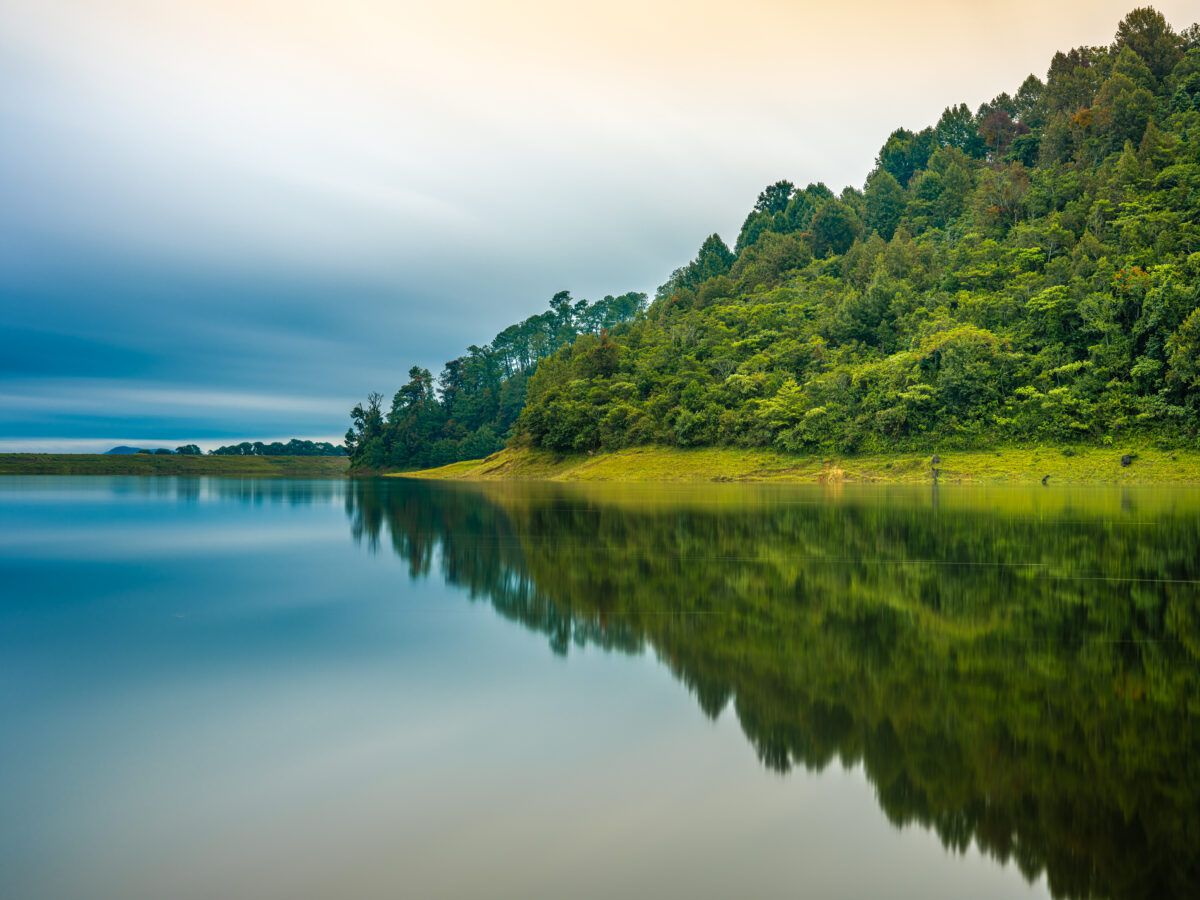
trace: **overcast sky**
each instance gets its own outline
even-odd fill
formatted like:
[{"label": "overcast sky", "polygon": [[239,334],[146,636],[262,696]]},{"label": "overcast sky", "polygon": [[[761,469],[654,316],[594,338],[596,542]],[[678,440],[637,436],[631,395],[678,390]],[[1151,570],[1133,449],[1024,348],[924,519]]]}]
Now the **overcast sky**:
[{"label": "overcast sky", "polygon": [[[118,442],[214,444],[249,438],[340,438],[350,406],[370,390],[393,393],[414,362],[436,371],[462,349],[541,309],[558,289],[586,297],[654,288],[715,229],[731,243],[759,188],[779,178],[860,186],[891,129],[931,125],[950,102],[976,105],[1046,69],[1054,50],[1107,42],[1134,0],[968,2],[615,0],[385,2],[381,0],[0,0],[0,449],[104,449]],[[1156,4],[1178,28],[1198,17],[1195,1]]]}]

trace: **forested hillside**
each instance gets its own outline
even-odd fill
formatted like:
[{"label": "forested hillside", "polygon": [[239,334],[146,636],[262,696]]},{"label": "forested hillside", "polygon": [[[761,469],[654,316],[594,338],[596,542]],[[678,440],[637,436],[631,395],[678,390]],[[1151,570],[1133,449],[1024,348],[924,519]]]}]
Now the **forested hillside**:
[{"label": "forested hillside", "polygon": [[574,299],[564,290],[551,298],[549,310],[504,329],[483,347],[471,345],[465,355],[447,362],[436,383],[430,371],[415,365],[409,371],[409,381],[397,391],[386,410],[382,394],[374,393],[352,410],[352,426],[344,438],[354,467],[376,469],[425,467],[485,456],[501,448],[525,403],[528,380],[541,359],[569,345],[581,334],[600,334],[631,319],[644,308],[646,296],[637,292],[605,297],[593,303]]},{"label": "forested hillside", "polygon": [[[861,190],[777,182],[762,190],[732,249],[716,234],[706,238],[695,260],[674,272],[649,307],[624,324],[568,332],[548,359],[504,372],[487,413],[471,419],[456,412],[459,369],[478,360],[474,353],[447,366],[438,400],[427,371],[417,369],[385,417],[379,399],[357,410],[348,445],[358,465],[424,465],[491,452],[505,439],[557,451],[587,451],[643,444],[771,446],[788,452],[858,452],[1042,442],[1110,444],[1132,440],[1195,447],[1200,439],[1200,27],[1175,31],[1155,10],[1140,7],[1120,22],[1112,45],[1056,53],[1044,81],[1033,76],[972,112],[964,103],[949,106],[934,126],[890,134]],[[436,406],[429,428],[406,425]],[[413,440],[397,451],[387,435]]]}]

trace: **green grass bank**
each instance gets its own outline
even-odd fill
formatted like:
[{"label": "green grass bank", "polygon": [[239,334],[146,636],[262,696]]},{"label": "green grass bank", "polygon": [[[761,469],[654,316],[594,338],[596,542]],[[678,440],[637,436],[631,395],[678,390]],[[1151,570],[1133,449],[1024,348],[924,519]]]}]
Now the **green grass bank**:
[{"label": "green grass bank", "polygon": [[345,457],[289,456],[225,456],[66,454],[23,453],[19,454],[0,454],[0,475],[104,475],[171,476],[262,477],[299,477],[320,478],[343,477],[348,473],[349,460]]},{"label": "green grass bank", "polygon": [[[902,454],[886,456],[797,457],[766,450],[719,448],[687,449],[644,447],[591,455],[557,455],[544,451],[507,449],[481,460],[468,461],[428,470],[394,473],[392,477],[484,481],[670,482],[855,482],[928,483],[933,479],[930,455]],[[1200,451],[1141,448],[1075,448],[1037,447],[941,453],[937,467],[939,483],[1039,483],[1046,477],[1049,484],[1200,484]],[[1125,454],[1133,457],[1128,467],[1121,464]]]}]

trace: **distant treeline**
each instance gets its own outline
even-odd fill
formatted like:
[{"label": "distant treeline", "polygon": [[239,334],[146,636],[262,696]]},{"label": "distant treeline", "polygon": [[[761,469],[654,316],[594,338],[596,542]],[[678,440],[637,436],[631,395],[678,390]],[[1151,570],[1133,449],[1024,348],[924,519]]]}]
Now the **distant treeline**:
[{"label": "distant treeline", "polygon": [[[247,456],[345,456],[347,451],[342,446],[327,442],[317,442],[306,440],[292,439],[285,443],[279,442],[265,443],[258,441],[218,447],[211,451],[212,455]],[[179,448],[176,452],[183,452],[185,448]],[[187,445],[190,447],[198,451],[193,445]]]},{"label": "distant treeline", "polygon": [[376,469],[426,467],[485,456],[502,448],[525,402],[527,384],[540,360],[572,344],[579,335],[597,335],[604,341],[607,330],[633,319],[644,307],[646,295],[638,292],[606,297],[594,302],[573,299],[567,290],[553,296],[548,310],[507,328],[484,347],[470,345],[466,354],[448,362],[436,381],[428,369],[415,366],[409,370],[409,382],[397,391],[388,410],[383,407],[384,396],[375,392],[352,411],[352,425],[345,440],[355,466]]},{"label": "distant treeline", "polygon": [[[208,455],[227,456],[346,456],[345,447],[328,442],[317,442],[306,440],[292,439],[286,443],[278,442],[266,443],[259,441],[222,446],[210,451]],[[146,455],[174,455],[197,456],[205,454],[196,444],[181,445],[173,450],[167,448],[149,449],[138,449],[135,453]]]},{"label": "distant treeline", "polygon": [[1012,94],[1001,93],[976,110],[951,104],[931,128],[893,131],[860,189],[776,182],[762,190],[732,249],[716,234],[705,240],[693,262],[675,271],[645,312],[604,334],[574,338],[595,328],[566,329],[541,348],[552,355],[503,393],[499,376],[489,397],[490,431],[446,429],[436,423],[483,422],[458,414],[453,376],[436,410],[429,374],[421,369],[385,415],[378,398],[356,409],[348,443],[355,465],[401,467],[483,455],[497,448],[511,428],[515,442],[558,452],[588,452],[640,445],[772,447],[794,453],[860,453],[1042,442],[1108,445],[1132,439],[1175,447],[1200,445],[1200,26],[1175,31],[1153,8],[1138,8],[1120,22],[1111,45],[1079,47],[1053,56],[1044,80],[1030,74]]}]

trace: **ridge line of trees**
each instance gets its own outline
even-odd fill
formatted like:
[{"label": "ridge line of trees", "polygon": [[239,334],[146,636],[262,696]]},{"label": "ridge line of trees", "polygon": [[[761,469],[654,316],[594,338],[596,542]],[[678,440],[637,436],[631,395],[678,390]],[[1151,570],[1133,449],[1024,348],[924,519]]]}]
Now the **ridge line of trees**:
[{"label": "ridge line of trees", "polygon": [[471,345],[464,355],[448,361],[436,380],[428,368],[412,366],[408,381],[395,394],[388,408],[381,393],[370,393],[365,404],[357,404],[351,412],[352,424],[344,439],[354,467],[371,469],[428,467],[485,456],[502,449],[525,402],[527,385],[541,360],[577,342],[611,347],[607,332],[636,318],[645,308],[646,294],[631,292],[591,302],[573,299],[569,291],[560,291],[551,298],[548,309],[504,329],[484,346]]}]

